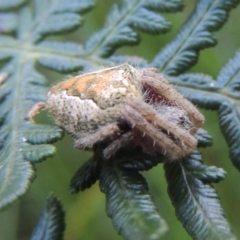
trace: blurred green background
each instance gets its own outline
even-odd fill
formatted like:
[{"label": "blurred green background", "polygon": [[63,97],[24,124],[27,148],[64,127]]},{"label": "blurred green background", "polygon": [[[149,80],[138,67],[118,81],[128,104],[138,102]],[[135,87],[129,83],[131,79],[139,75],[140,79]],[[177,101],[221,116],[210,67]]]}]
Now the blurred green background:
[{"label": "blurred green background", "polygon": [[[111,239],[115,240],[122,239],[114,230],[111,221],[105,214],[105,197],[99,190],[98,183],[91,188],[76,195],[71,195],[68,190],[70,180],[75,172],[91,155],[90,153],[78,151],[73,148],[72,140],[69,136],[65,135],[64,139],[56,143],[57,152],[54,157],[50,158],[36,166],[36,178],[25,196],[19,201],[15,203],[0,214],[0,239],[7,240],[13,240],[17,239],[22,240],[29,238],[38,220],[46,197],[51,193],[60,198],[66,213],[66,225],[65,240],[102,240]],[[225,169],[228,174],[226,179],[215,186],[220,196],[221,202],[227,217],[237,238],[240,239],[240,188],[238,185],[240,178],[239,172],[233,167],[228,155],[228,149],[220,131],[216,112],[202,110],[206,117],[206,123],[204,127],[213,137],[214,143],[213,147],[203,150],[204,160],[206,164],[219,166]],[[210,74],[215,78],[222,67],[234,54],[240,48],[240,7],[231,12],[229,20],[220,31],[216,35],[219,40],[219,44],[213,48],[207,49],[201,52],[198,64],[189,71]],[[161,164],[159,166],[144,174],[149,182],[150,191],[154,197],[155,202],[161,215],[167,222],[169,226],[169,232],[161,239],[168,240],[186,240],[191,239],[175,217],[174,210],[168,197],[166,183],[163,170]],[[194,8],[196,1],[189,0],[185,0],[185,10],[176,14],[165,14],[165,16],[172,24],[172,31],[166,35],[152,36],[141,34],[142,41],[140,45],[135,47],[124,47],[116,52],[140,56],[150,61],[159,51],[166,44],[173,39],[177,32],[187,19]],[[58,40],[68,40],[80,42],[84,42],[95,31],[104,25],[105,17],[111,5],[114,1],[106,0],[102,1],[98,0],[95,7],[91,12],[84,16],[85,22],[82,28],[75,32],[58,38]],[[65,76],[46,69],[41,69],[52,84],[62,80]],[[47,123],[52,121],[46,112],[38,116],[37,121]]]}]

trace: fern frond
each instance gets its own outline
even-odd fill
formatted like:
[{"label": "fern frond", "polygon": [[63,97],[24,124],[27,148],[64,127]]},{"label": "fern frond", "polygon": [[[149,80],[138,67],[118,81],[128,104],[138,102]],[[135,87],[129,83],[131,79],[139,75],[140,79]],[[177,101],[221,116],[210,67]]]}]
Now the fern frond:
[{"label": "fern frond", "polygon": [[[73,30],[80,26],[82,22],[82,18],[80,14],[84,13],[93,7],[93,1],[81,1],[77,0],[73,1],[59,0],[51,4],[47,3],[48,7],[47,12],[43,1],[36,1],[36,16],[32,18],[30,10],[24,8],[22,12],[22,21],[24,25],[23,33],[20,36],[20,45],[23,40],[27,46],[25,49],[25,54],[35,59],[39,63],[45,67],[47,67],[63,73],[70,72],[86,68],[91,64],[82,49],[82,46],[76,43],[68,42],[60,42],[44,40],[45,36],[56,34],[62,34]],[[45,21],[41,21],[44,17]]]},{"label": "fern frond", "polygon": [[49,54],[49,56],[45,55],[46,56],[42,56],[38,59],[38,63],[45,67],[58,71],[58,72],[67,73],[82,69],[84,69],[88,67],[88,63],[81,59],[75,59],[67,56],[63,56],[55,54]]},{"label": "fern frond", "polygon": [[51,196],[47,198],[41,217],[32,235],[31,240],[59,240],[63,239],[63,233],[65,228],[64,215],[65,215],[60,202],[57,198]]},{"label": "fern frond", "polygon": [[33,30],[32,35],[34,43],[38,41],[42,38],[48,35],[59,33],[63,33],[67,31],[71,31],[75,29],[82,23],[82,17],[77,13],[87,12],[85,11],[90,10],[93,5],[93,3],[91,0],[87,2],[75,1],[58,0],[55,4],[55,2],[50,5],[47,10],[43,9],[44,12],[41,13],[41,18],[44,17],[45,21],[41,21],[38,17],[32,25],[36,26]]},{"label": "fern frond", "polygon": [[195,104],[200,107],[211,110],[217,110],[224,99],[222,94],[218,93],[219,88],[217,87],[216,82],[210,77],[206,75],[202,74],[195,73],[193,74],[189,73],[191,74],[183,74],[177,77],[173,78],[174,77],[169,77],[170,81],[176,84],[177,84],[177,88],[181,93]]},{"label": "fern frond", "polygon": [[177,216],[192,238],[201,240],[204,239],[235,239],[231,232],[229,225],[224,217],[224,214],[219,202],[217,194],[213,188],[208,184],[212,182],[217,182],[225,177],[225,172],[221,169],[214,167],[209,167],[202,165],[201,155],[196,151],[188,157],[180,161],[168,163],[165,164],[165,172],[168,184],[168,192],[175,210]]},{"label": "fern frond", "polygon": [[146,171],[149,170],[165,160],[164,156],[160,154],[155,154],[151,155],[147,154],[142,151],[141,147],[137,147],[133,149],[129,148],[131,149],[124,148],[117,152],[117,153],[113,158],[111,161],[115,161],[119,168],[121,168],[125,170]]},{"label": "fern frond", "polygon": [[97,57],[101,57],[105,58],[110,56],[116,49],[124,45],[134,45],[139,43],[139,35],[132,29],[136,29],[148,33],[153,34],[164,33],[169,30],[170,24],[167,20],[158,14],[153,12],[158,10],[167,11],[174,11],[182,9],[182,5],[180,1],[174,1],[169,4],[162,1],[158,3],[154,0],[144,1],[146,0],[133,0],[129,1],[123,0],[121,2],[121,6],[114,5],[111,10],[108,16],[106,26],[99,32],[94,34],[87,42],[85,46],[86,52],[91,56]]},{"label": "fern frond", "polygon": [[[126,170],[145,171],[147,171],[156,166],[160,163],[162,163],[164,157],[156,155],[157,156],[144,156],[144,153],[141,157],[140,156],[134,156],[132,159],[129,155],[129,159],[127,160],[125,159],[118,163],[118,166]],[[119,159],[116,159],[116,161],[119,161]]]},{"label": "fern frond", "polygon": [[35,37],[35,42],[39,40],[39,38],[40,38],[47,35],[58,33],[60,33],[73,30],[74,29],[80,25],[81,21],[81,19],[79,15],[74,13],[66,12],[62,13],[54,13],[49,15],[46,20],[48,24],[39,24],[38,28],[35,30],[33,35],[37,37]]},{"label": "fern frond", "polygon": [[240,52],[238,51],[235,56],[231,59],[221,71],[218,76],[216,80],[214,80],[210,77],[202,74],[183,74],[176,78],[170,77],[169,78],[172,82],[178,85],[178,89],[189,99],[199,106],[205,108],[205,109],[218,110],[220,126],[223,134],[226,139],[230,149],[230,157],[234,165],[240,170],[240,148],[239,150],[240,142],[240,124],[239,111],[240,113],[239,105],[240,95],[239,91],[240,81]]},{"label": "fern frond", "polygon": [[239,105],[240,95],[239,91],[240,81],[240,51],[238,51],[233,58],[226,65],[219,74],[216,81],[216,86],[223,97],[224,100],[221,101],[219,109],[218,109],[220,125],[222,132],[226,139],[230,149],[230,157],[234,165],[240,170],[240,151],[239,147],[240,141],[240,119],[239,115],[240,111]]},{"label": "fern frond", "polygon": [[158,9],[159,11],[166,12],[176,12],[183,9],[183,4],[181,0],[173,0],[169,1],[161,0],[151,0],[147,2],[146,5],[149,9],[154,9],[152,10]]},{"label": "fern frond", "polygon": [[1,20],[0,25],[1,33],[10,33],[14,31],[16,29],[17,25],[17,15],[12,13],[0,13],[0,18]]},{"label": "fern frond", "polygon": [[53,126],[41,124],[37,124],[29,123],[23,129],[23,136],[26,142],[28,142],[32,144],[39,144],[48,143],[52,143],[59,139],[59,136],[60,138],[62,134],[62,130],[58,127],[53,125]]},{"label": "fern frond", "polygon": [[101,191],[105,193],[107,202],[106,209],[108,216],[112,219],[114,227],[123,238],[127,240],[135,239],[144,240],[148,239],[151,240],[157,240],[167,231],[167,226],[164,220],[159,215],[148,191],[147,183],[143,176],[136,171],[121,170],[114,164],[107,164],[102,167],[100,178],[100,185]]},{"label": "fern frond", "polygon": [[[74,1],[60,0],[52,2],[36,1],[29,7],[24,1],[16,0],[6,1],[2,0],[0,4],[0,9],[8,10],[8,13],[1,13],[4,26],[0,28],[2,33],[0,37],[0,58],[1,62],[0,79],[6,77],[6,79],[1,79],[0,94],[1,101],[0,120],[1,143],[0,156],[1,165],[0,174],[0,209],[13,201],[18,197],[24,194],[33,176],[32,164],[40,161],[50,156],[55,152],[55,148],[49,144],[62,137],[62,131],[56,126],[47,126],[34,123],[30,115],[31,110],[36,103],[45,101],[48,88],[46,79],[35,70],[35,63],[38,62],[45,66],[56,69],[62,72],[81,68],[86,65],[84,61],[80,61],[79,55],[82,51],[82,47],[76,44],[70,43],[57,43],[53,41],[44,41],[44,37],[50,34],[62,33],[71,30],[80,24],[80,14],[90,9],[93,5],[92,1]],[[14,33],[12,37],[5,34],[10,32]],[[71,55],[75,55],[75,59],[71,60]],[[18,8],[18,16],[16,13],[15,8]]]},{"label": "fern frond", "polygon": [[88,188],[89,188],[99,179],[100,175],[101,167],[100,160],[94,157],[92,157],[79,168],[71,180],[70,187],[70,192],[73,193],[78,193],[79,191],[83,191]]},{"label": "fern frond", "polygon": [[212,144],[212,137],[203,129],[199,129],[196,134],[195,137],[197,138],[198,142],[198,147],[204,147],[211,146]]},{"label": "fern frond", "polygon": [[[50,142],[60,138],[62,134],[58,127],[49,126],[44,129],[42,125],[34,125],[29,117],[28,113],[35,103],[45,99],[47,88],[44,84],[45,81],[42,75],[36,72],[31,62],[26,62],[21,64],[17,64],[16,61],[12,61],[11,64],[7,64],[6,66],[2,71],[10,76],[2,83],[0,88],[1,96],[2,96],[0,117],[1,117],[1,126],[0,130],[1,134],[1,145],[0,156],[2,168],[0,170],[0,194],[0,207],[3,207],[14,200],[25,192],[33,175],[32,167],[29,161],[39,161],[53,154],[55,150],[54,147],[44,143]],[[11,67],[15,65],[17,69]],[[40,130],[42,134],[38,134]]]},{"label": "fern frond", "polygon": [[19,7],[27,2],[29,0],[1,0],[0,3],[0,9],[1,11],[12,10]]},{"label": "fern frond", "polygon": [[119,65],[126,62],[133,66],[135,66],[137,68],[143,68],[148,67],[148,65],[147,61],[142,58],[138,56],[134,56],[118,55],[113,55],[107,59],[110,62],[115,65]]},{"label": "fern frond", "polygon": [[92,9],[93,6],[94,8],[94,1],[92,0],[84,1],[80,0],[76,0],[68,1],[62,0],[55,6],[54,10],[55,14],[57,12],[67,12],[65,11],[72,12],[83,13],[87,12]]},{"label": "fern frond", "polygon": [[240,151],[239,147],[240,141],[239,137],[240,135],[240,121],[239,112],[240,114],[239,104],[236,102],[224,101],[219,108],[219,117],[220,127],[223,134],[226,139],[227,143],[229,147],[229,151],[231,160],[238,170],[240,170]]},{"label": "fern frond", "polygon": [[217,42],[216,38],[212,33],[220,28],[227,20],[229,12],[232,8],[236,7],[239,2],[238,0],[222,0],[214,1],[204,0],[200,0],[197,4],[195,10],[192,15],[187,22],[180,31],[174,40],[170,43],[156,56],[151,65],[159,69],[159,70],[167,75],[175,76],[186,71],[196,63],[199,54],[199,50],[203,49],[207,47],[214,46]]}]

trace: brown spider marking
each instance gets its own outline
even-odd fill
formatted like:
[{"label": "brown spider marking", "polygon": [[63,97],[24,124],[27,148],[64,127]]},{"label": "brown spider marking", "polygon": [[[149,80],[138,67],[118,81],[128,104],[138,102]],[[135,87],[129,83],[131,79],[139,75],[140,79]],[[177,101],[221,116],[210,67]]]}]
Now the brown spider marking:
[{"label": "brown spider marking", "polygon": [[104,69],[99,71],[88,73],[71,78],[52,87],[48,93],[47,106],[56,123],[67,131],[75,139],[75,147],[81,149],[93,149],[96,144],[103,141],[107,143],[107,147],[103,150],[103,154],[106,159],[111,158],[120,148],[129,147],[141,146],[144,151],[150,154],[161,153],[171,160],[179,159],[191,153],[197,147],[197,141],[194,135],[204,122],[204,117],[193,105],[171,86],[168,82],[156,69],[148,68],[137,70],[127,63],[119,66]]}]

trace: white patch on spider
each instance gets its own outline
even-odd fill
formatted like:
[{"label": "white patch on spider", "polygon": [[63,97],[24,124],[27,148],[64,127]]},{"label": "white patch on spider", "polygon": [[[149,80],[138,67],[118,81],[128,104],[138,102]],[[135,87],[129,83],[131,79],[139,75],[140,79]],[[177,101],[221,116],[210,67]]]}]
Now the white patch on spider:
[{"label": "white patch on spider", "polygon": [[121,87],[119,88],[118,89],[119,93],[124,94],[126,94],[127,90],[126,88]]},{"label": "white patch on spider", "polygon": [[112,79],[114,79],[114,81],[121,81],[125,78],[123,76],[125,72],[124,70],[119,70],[113,75]]},{"label": "white patch on spider", "polygon": [[125,79],[123,79],[122,82],[127,88],[129,86],[129,82]]},{"label": "white patch on spider", "polygon": [[98,115],[101,110],[92,99],[87,99],[81,100],[78,96],[70,96],[65,92],[67,91],[63,91],[56,94],[49,94],[48,101],[48,108],[53,109],[52,114],[54,115],[56,123],[61,126],[65,128],[68,132],[73,133],[71,132],[76,132],[77,125],[82,123],[82,128],[84,128],[84,122],[87,125],[88,122],[93,119],[98,119]]}]

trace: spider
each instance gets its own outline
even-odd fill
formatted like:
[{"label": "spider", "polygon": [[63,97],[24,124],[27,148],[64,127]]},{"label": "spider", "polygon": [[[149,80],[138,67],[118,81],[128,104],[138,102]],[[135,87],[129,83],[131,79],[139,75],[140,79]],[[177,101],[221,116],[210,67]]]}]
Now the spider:
[{"label": "spider", "polygon": [[151,68],[137,69],[128,64],[123,64],[118,66],[107,68],[94,72],[88,73],[71,78],[52,87],[48,93],[47,106],[56,123],[60,126],[74,138],[76,148],[81,149],[94,149],[97,143],[107,141],[106,147],[103,151],[103,156],[107,159],[111,158],[120,148],[127,147],[141,146],[144,152],[151,154],[158,152],[165,155],[168,159],[173,160],[180,159],[192,152],[197,147],[197,141],[194,135],[204,122],[204,117],[195,107],[169,84],[162,74],[158,73],[157,69]]}]

